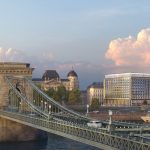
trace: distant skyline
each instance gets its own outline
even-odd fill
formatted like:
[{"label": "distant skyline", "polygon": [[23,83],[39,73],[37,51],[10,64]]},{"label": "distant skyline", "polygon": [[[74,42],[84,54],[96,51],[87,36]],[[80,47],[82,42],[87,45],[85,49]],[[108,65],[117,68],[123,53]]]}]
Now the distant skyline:
[{"label": "distant skyline", "polygon": [[30,62],[31,66],[36,68],[33,74],[33,77],[41,77],[46,69],[55,69],[60,74],[61,78],[66,78],[67,74],[72,68],[72,65],[78,75],[81,89],[86,89],[87,86],[93,82],[103,81],[105,74],[128,72],[141,72],[150,73],[150,21],[149,17],[150,11],[150,0],[144,0],[140,1],[134,0],[125,0],[127,1],[119,0],[116,1],[112,0],[34,0],[0,0],[0,7],[1,11],[0,16],[0,61]]}]

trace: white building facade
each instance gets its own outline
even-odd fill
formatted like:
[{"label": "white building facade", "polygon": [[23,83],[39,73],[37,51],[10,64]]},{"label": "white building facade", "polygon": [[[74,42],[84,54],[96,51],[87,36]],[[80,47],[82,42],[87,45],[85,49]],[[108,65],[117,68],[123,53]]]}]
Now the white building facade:
[{"label": "white building facade", "polygon": [[92,102],[92,98],[93,99],[95,98],[99,100],[99,104],[102,105],[103,105],[103,83],[101,82],[96,82],[92,83],[89,87],[88,85],[87,92],[87,101],[89,102],[87,102],[90,106]]},{"label": "white building facade", "polygon": [[117,74],[105,75],[104,86],[104,101],[105,105],[110,106],[132,106],[141,105],[144,103],[150,103],[150,74],[138,73],[124,73],[122,74]]}]

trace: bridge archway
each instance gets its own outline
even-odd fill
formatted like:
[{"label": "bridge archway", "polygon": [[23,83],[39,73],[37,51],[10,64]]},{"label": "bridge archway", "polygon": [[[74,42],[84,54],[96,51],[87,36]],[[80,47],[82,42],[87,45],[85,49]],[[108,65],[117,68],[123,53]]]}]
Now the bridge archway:
[{"label": "bridge archway", "polygon": [[[0,82],[1,80],[0,85],[0,108],[6,107],[10,103],[9,100],[9,96],[7,95],[11,94],[10,89],[10,88],[7,83],[6,80],[6,75],[8,78],[8,76],[12,77],[10,76],[15,76],[20,78],[24,78],[25,77],[31,79],[32,77],[33,68],[31,68],[29,63],[25,63],[9,62],[0,62]],[[16,80],[15,82],[14,80],[14,84],[16,84],[16,89],[22,91],[20,92],[24,92],[25,86],[24,84],[24,88],[22,85],[21,87],[20,84],[21,79],[20,81]]]},{"label": "bridge archway", "polygon": [[[33,68],[31,68],[29,63],[8,62],[0,62],[0,109],[6,108],[11,102],[11,104],[12,106],[19,105],[21,100],[18,97],[18,101],[16,104],[16,101],[12,99],[12,95],[14,96],[13,90],[11,89],[6,80],[6,77],[18,77],[19,79],[13,81],[14,85],[15,85],[16,89],[22,93],[25,92],[26,86],[23,82],[23,78],[27,78],[31,80],[32,78],[32,76]],[[42,138],[46,138],[47,136],[48,135],[44,132],[42,132],[37,129],[32,128],[6,119],[0,117],[0,141],[13,141],[17,139],[18,141],[22,141],[33,140],[37,138],[37,137],[35,136],[40,134]],[[10,134],[8,136],[8,133],[12,133]],[[15,139],[13,138],[16,137]]]}]

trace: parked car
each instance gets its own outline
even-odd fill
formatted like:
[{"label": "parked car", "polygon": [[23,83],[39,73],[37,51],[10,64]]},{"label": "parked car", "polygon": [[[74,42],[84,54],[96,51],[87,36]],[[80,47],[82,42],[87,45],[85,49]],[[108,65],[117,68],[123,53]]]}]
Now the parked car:
[{"label": "parked car", "polygon": [[91,121],[87,123],[87,126],[97,128],[101,128],[102,126],[102,122],[98,121]]}]

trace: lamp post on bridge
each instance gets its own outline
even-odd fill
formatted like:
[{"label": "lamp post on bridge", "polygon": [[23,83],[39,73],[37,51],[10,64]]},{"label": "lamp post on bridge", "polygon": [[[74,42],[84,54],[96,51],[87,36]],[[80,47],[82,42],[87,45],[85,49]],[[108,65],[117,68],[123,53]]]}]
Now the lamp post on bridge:
[{"label": "lamp post on bridge", "polygon": [[113,115],[112,110],[110,110],[108,111],[109,117],[109,122],[108,127],[108,131],[111,132],[112,124],[112,113]]},{"label": "lamp post on bridge", "polygon": [[47,102],[44,102],[44,111],[46,111],[47,106]]},{"label": "lamp post on bridge", "polygon": [[51,114],[51,105],[49,105],[49,114]]},{"label": "lamp post on bridge", "polygon": [[19,112],[23,111],[22,110],[22,104],[20,100],[19,105]]},{"label": "lamp post on bridge", "polygon": [[143,130],[143,126],[142,128],[141,126],[140,131],[141,142],[143,142],[143,138],[142,134]]},{"label": "lamp post on bridge", "polygon": [[89,111],[89,105],[87,103],[87,110],[86,115],[88,115]]},{"label": "lamp post on bridge", "polygon": [[47,107],[49,107],[49,113],[48,117],[50,117],[48,119],[52,118],[51,117],[51,106],[52,108],[51,104]]}]

